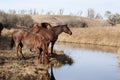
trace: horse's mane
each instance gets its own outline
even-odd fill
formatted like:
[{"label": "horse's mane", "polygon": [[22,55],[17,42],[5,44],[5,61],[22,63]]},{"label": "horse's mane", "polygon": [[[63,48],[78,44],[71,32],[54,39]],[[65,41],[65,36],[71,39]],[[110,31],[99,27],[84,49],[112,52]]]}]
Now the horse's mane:
[{"label": "horse's mane", "polygon": [[62,26],[63,25],[56,25],[58,26],[54,26],[50,29],[55,29]]},{"label": "horse's mane", "polygon": [[64,25],[60,25],[54,26],[50,29],[52,30],[55,30],[61,27],[62,26],[66,25],[65,23]]}]

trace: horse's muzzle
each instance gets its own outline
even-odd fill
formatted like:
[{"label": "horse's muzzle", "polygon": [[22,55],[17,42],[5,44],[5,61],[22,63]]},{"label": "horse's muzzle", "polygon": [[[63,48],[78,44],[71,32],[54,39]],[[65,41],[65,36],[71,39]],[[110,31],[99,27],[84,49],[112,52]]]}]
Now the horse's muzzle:
[{"label": "horse's muzzle", "polygon": [[72,32],[69,32],[70,35],[72,35]]}]

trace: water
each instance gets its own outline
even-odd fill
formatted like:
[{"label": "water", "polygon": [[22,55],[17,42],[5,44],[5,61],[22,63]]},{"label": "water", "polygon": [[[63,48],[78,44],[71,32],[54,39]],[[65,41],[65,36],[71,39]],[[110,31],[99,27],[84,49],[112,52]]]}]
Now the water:
[{"label": "water", "polygon": [[119,64],[118,63],[117,54],[114,54],[110,52],[99,51],[97,50],[92,50],[83,48],[75,47],[69,45],[57,44],[59,45],[55,45],[55,49],[59,50],[63,50],[65,54],[69,55],[73,60],[74,62],[71,66],[69,65],[65,65],[59,68],[54,68],[54,75],[56,79],[57,80],[120,80]]}]

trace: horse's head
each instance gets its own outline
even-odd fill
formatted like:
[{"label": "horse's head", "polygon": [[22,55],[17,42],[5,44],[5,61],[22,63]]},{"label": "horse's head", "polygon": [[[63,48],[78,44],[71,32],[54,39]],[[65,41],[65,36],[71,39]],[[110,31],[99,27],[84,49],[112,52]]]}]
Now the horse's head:
[{"label": "horse's head", "polygon": [[72,32],[67,25],[66,23],[65,25],[61,25],[64,32],[70,35],[72,35]]}]

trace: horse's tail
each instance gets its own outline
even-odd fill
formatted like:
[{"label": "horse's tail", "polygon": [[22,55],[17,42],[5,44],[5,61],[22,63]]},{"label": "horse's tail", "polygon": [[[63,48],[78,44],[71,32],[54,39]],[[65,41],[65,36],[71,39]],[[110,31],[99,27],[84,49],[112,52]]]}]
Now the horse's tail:
[{"label": "horse's tail", "polygon": [[13,48],[15,43],[13,39],[13,35],[12,37],[10,45],[10,48]]}]

